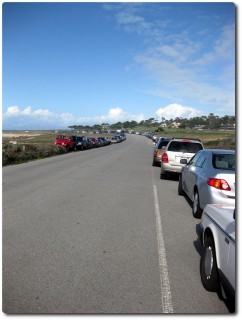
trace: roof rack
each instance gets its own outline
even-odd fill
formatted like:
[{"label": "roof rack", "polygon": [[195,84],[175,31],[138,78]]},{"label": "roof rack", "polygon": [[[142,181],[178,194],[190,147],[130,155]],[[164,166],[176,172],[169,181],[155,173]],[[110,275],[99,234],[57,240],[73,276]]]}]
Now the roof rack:
[{"label": "roof rack", "polygon": [[173,139],[177,139],[190,140],[196,140],[201,142],[201,140],[197,138],[193,138],[183,137],[172,137],[172,141]]}]

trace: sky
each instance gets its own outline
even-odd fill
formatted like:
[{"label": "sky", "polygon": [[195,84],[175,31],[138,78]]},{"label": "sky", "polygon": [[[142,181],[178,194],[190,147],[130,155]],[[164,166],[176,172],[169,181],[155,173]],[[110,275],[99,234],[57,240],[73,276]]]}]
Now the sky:
[{"label": "sky", "polygon": [[235,49],[236,39],[235,34],[237,5],[231,2],[68,2],[4,2],[2,6],[2,130],[11,130],[65,129],[72,125],[87,125],[122,122],[134,120],[138,122],[152,118],[161,119],[190,118],[213,113],[218,116],[235,115]]}]

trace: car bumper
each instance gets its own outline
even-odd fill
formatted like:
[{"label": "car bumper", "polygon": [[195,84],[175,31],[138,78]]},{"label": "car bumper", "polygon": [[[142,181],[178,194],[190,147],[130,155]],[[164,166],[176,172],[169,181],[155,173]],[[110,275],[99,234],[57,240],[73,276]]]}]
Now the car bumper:
[{"label": "car bumper", "polygon": [[206,204],[224,204],[232,206],[235,206],[235,198],[233,197],[229,197],[220,191],[220,190],[207,186],[207,188],[202,190],[199,195],[200,197],[200,204],[201,208],[205,209]]},{"label": "car bumper", "polygon": [[176,173],[180,173],[182,169],[183,165],[173,165],[175,166],[168,164],[170,163],[163,163],[161,162],[162,171],[165,173],[166,172]]},{"label": "car bumper", "polygon": [[161,158],[155,157],[154,156],[154,160],[157,164],[161,164]]}]

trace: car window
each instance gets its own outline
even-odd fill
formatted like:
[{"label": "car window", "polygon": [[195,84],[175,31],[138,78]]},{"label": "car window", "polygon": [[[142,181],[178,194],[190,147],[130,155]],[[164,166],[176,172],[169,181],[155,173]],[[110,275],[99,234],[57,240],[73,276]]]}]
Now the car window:
[{"label": "car window", "polygon": [[201,156],[201,158],[200,156],[196,164],[197,167],[202,167],[205,162],[207,158],[207,153],[205,152],[203,152]]},{"label": "car window", "polygon": [[213,167],[217,169],[219,169],[235,171],[235,164],[236,160],[235,158],[235,154],[213,154],[213,160],[212,158]]},{"label": "car window", "polygon": [[200,143],[189,142],[181,141],[172,141],[169,146],[168,149],[168,151],[183,152],[192,153],[196,153],[204,148],[202,146]]},{"label": "car window", "polygon": [[189,162],[189,165],[197,165],[197,161],[198,161],[202,154],[202,152],[199,152],[197,153],[193,156]]},{"label": "car window", "polygon": [[158,146],[158,149],[162,149],[163,146],[167,146],[167,145],[169,141],[170,140],[161,140]]}]

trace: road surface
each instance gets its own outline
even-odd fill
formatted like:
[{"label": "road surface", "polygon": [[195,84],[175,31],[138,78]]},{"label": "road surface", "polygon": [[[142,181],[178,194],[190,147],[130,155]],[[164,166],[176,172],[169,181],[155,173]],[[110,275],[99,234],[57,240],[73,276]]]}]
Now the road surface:
[{"label": "road surface", "polygon": [[152,141],[142,136],[127,134],[127,140],[121,143],[101,148],[71,153],[55,157],[3,168],[3,253],[3,271],[2,275],[3,289],[3,313],[25,313],[112,314],[157,314],[164,313],[187,314],[228,314],[230,310],[217,294],[207,292],[203,287],[200,280],[199,267],[201,248],[198,243],[195,227],[199,221],[192,217],[191,207],[185,198],[177,195],[177,179],[160,180],[158,167],[152,167]]}]

